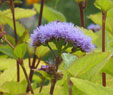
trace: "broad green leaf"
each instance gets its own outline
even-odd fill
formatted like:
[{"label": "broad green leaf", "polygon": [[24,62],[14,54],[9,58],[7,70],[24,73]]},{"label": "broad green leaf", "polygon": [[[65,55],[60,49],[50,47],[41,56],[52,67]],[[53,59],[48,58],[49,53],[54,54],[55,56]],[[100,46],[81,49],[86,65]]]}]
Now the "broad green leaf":
[{"label": "broad green leaf", "polygon": [[[40,94],[39,93],[39,90],[41,88],[36,88],[34,91],[35,94],[38,95],[39,94],[39,95],[51,95],[49,93],[50,88],[50,84],[48,85],[43,87],[43,89],[41,93],[42,94]],[[54,95],[66,95],[63,91],[63,90],[62,86],[60,86],[56,84],[54,90]]]},{"label": "broad green leaf", "polygon": [[45,54],[49,52],[49,48],[46,46],[40,45],[42,46],[37,47],[36,52],[36,54],[39,58],[44,56]]},{"label": "broad green leaf", "polygon": [[[105,39],[105,43],[106,51],[112,51],[113,43],[113,36],[110,32],[106,31]],[[98,37],[94,43],[96,45],[97,49],[95,50],[100,50],[101,52],[102,46],[102,31],[100,31],[96,32],[96,33]]]},{"label": "broad green leaf", "polygon": [[23,58],[26,52],[26,45],[27,44],[23,43],[18,45],[14,48],[14,53],[17,58]]},{"label": "broad green leaf", "polygon": [[110,59],[104,67],[102,71],[107,73],[113,76],[113,57],[110,58]]},{"label": "broad green leaf", "polygon": [[[2,59],[4,58],[1,58],[0,61],[1,59],[0,66],[0,70],[4,70],[4,72],[0,74],[0,86],[4,84],[6,82],[17,81],[17,67],[16,60],[7,58]],[[25,59],[24,61],[24,65],[28,74],[29,74],[30,69],[29,68],[28,59]],[[20,68],[20,82],[24,80],[26,80],[25,77],[25,76],[21,67]],[[42,65],[46,64],[42,61],[41,61],[37,69],[41,67],[41,65]]]},{"label": "broad green leaf", "polygon": [[[66,19],[63,14],[45,5],[44,8],[43,12],[43,16],[46,20],[50,22],[51,21],[59,20],[60,21],[66,21]],[[34,4],[34,8],[39,12],[40,12],[40,4]]]},{"label": "broad green leaf", "polygon": [[111,9],[112,7],[113,9],[113,1],[109,0],[96,0],[95,5],[96,7],[103,11],[107,11]]},{"label": "broad green leaf", "polygon": [[23,93],[25,93],[26,89],[26,85],[22,83],[15,82],[11,81],[13,82],[8,82],[4,83],[1,87],[5,90],[2,92],[7,93],[9,93],[11,95],[15,95]]},{"label": "broad green leaf", "polygon": [[113,95],[113,90],[110,88],[106,87],[106,88],[101,86],[101,85],[96,84],[88,81],[86,80],[79,79],[75,78],[71,78],[71,82],[72,81],[74,86],[75,86],[82,91],[88,95]]},{"label": "broad green leaf", "polygon": [[0,58],[0,71],[3,70],[5,70],[9,68],[10,67],[16,66],[15,63],[16,65],[16,60],[12,59],[7,58],[9,59],[4,58]]},{"label": "broad green leaf", "polygon": [[101,70],[109,59],[110,59],[111,55],[110,53],[106,52],[104,53],[97,53],[89,54],[85,56],[80,58],[75,62],[72,64],[68,70],[70,74],[72,74],[74,76],[84,78],[85,76],[85,79],[89,79],[90,80],[93,76],[94,78],[94,74],[95,75],[101,71]]},{"label": "broad green leaf", "polygon": [[[13,30],[14,28],[12,19],[9,18],[5,16],[1,16],[0,14],[0,19],[1,17],[0,21],[0,25],[4,24],[8,24]],[[20,37],[25,31],[25,27],[17,21],[16,22],[16,27],[17,33]]]},{"label": "broad green leaf", "polygon": [[[1,61],[1,63],[0,63],[0,68],[2,68],[2,69],[6,69],[2,74],[0,74],[0,79],[1,81],[0,81],[0,86],[3,85],[5,82],[17,81],[17,66],[16,66],[16,60],[13,59],[0,59],[0,60],[3,60],[3,61]],[[26,70],[28,74],[30,70],[29,71],[28,60],[27,59],[26,60],[24,60],[24,65],[25,65]],[[20,77],[21,77],[21,80],[20,81],[22,81],[25,80],[25,76],[22,69],[20,68]],[[5,66],[8,65],[9,67]],[[5,62],[5,60],[8,60]],[[4,62],[3,61],[4,61]],[[3,64],[4,63],[4,64]]]},{"label": "broad green leaf", "polygon": [[[39,58],[44,56],[45,55],[49,52],[50,52],[49,48],[46,46],[40,45],[42,46],[37,47],[36,52],[36,54]],[[57,49],[54,43],[52,42],[47,43],[49,44],[49,45],[53,50],[57,50]]]},{"label": "broad green leaf", "polygon": [[[31,9],[27,9],[19,8],[15,8],[15,18],[16,20],[24,18],[30,17],[36,14],[35,10]],[[12,19],[12,14],[10,9],[6,9],[8,10],[2,11],[2,15],[8,17],[8,18]]]},{"label": "broad green leaf", "polygon": [[20,44],[20,43],[25,42],[30,38],[30,35],[27,29],[22,35],[18,41],[17,43]]},{"label": "broad green leaf", "polygon": [[[8,9],[4,11],[0,11],[0,19],[1,17],[0,21],[0,25],[4,24],[8,24],[12,29],[14,29],[13,25],[12,14],[10,9]],[[23,18],[30,17],[36,14],[37,13],[33,10],[28,9],[16,8],[15,8],[15,16],[16,20]],[[17,21],[16,22],[16,27],[17,25],[16,29],[17,27],[16,31],[17,29],[17,33],[20,37],[25,31],[25,27],[22,25]]]},{"label": "broad green leaf", "polygon": [[78,58],[75,56],[71,54],[67,53],[63,53],[62,56],[65,66],[64,64],[64,68],[69,68],[69,66],[75,62]]},{"label": "broad green leaf", "polygon": [[9,56],[10,57],[15,58],[15,54],[14,56],[12,48],[7,45],[4,45],[0,46],[0,52],[1,52]]}]

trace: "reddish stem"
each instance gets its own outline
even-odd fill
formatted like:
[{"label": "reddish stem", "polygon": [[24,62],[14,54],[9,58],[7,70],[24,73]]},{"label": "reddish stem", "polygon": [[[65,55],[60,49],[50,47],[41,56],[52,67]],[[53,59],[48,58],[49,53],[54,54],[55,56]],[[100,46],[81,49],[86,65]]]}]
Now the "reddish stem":
[{"label": "reddish stem", "polygon": [[[57,81],[57,77],[58,76],[54,75],[54,78],[51,82],[50,95],[53,95],[54,89]],[[56,57],[55,61],[56,67],[56,72],[57,74],[59,63],[60,65],[61,61],[59,57]]]},{"label": "reddish stem", "polygon": [[[32,82],[32,79],[34,72],[32,69],[33,68],[35,68],[36,56],[36,46],[34,50],[34,55],[32,64],[30,72],[29,77],[30,82]],[[38,28],[41,24],[42,20],[43,9],[45,0],[41,0],[41,2],[40,13],[39,17]],[[27,85],[27,92],[29,92],[29,89]]]},{"label": "reddish stem", "polygon": [[[14,32],[15,42],[17,45],[17,38],[16,25],[15,15],[14,4],[13,0],[10,0],[10,4],[12,15],[13,20]],[[21,81],[20,80],[20,72],[18,60],[17,61],[17,82]]]},{"label": "reddish stem", "polygon": [[73,85],[70,79],[70,76],[68,79],[68,87],[69,95],[72,95],[72,85]]},{"label": "reddish stem", "polygon": [[[105,32],[106,20],[107,13],[108,12],[102,11],[102,52],[105,52]],[[102,73],[102,83],[105,88],[106,86],[106,74],[104,73]]]},{"label": "reddish stem", "polygon": [[84,27],[85,27],[84,14],[84,10],[87,6],[88,0],[85,0],[85,5],[83,5],[83,2],[79,2],[80,14],[81,26]]},{"label": "reddish stem", "polygon": [[42,21],[43,9],[45,0],[41,0],[41,2],[40,13],[39,17],[38,28],[40,26]]},{"label": "reddish stem", "polygon": [[81,25],[83,27],[85,27],[84,20],[84,14],[83,3],[81,2],[79,3],[80,13]]}]

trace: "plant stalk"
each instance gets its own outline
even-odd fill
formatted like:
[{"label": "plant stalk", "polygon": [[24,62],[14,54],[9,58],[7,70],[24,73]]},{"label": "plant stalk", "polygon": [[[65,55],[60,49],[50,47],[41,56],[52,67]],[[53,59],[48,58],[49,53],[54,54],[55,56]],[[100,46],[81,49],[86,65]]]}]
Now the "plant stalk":
[{"label": "plant stalk", "polygon": [[23,60],[21,60],[20,65],[24,73],[26,79],[28,83],[28,86],[32,94],[34,94],[30,81],[25,68],[23,64]]},{"label": "plant stalk", "polygon": [[69,95],[72,95],[72,85],[73,85],[70,79],[70,77],[68,77],[68,87]]},{"label": "plant stalk", "polygon": [[[14,32],[15,43],[17,44],[17,38],[16,25],[15,15],[14,4],[13,0],[10,0],[10,4],[12,15],[13,20]],[[21,81],[20,80],[20,72],[18,60],[17,61],[17,82]]]},{"label": "plant stalk", "polygon": [[85,27],[84,15],[84,11],[87,6],[87,4],[88,0],[85,0],[85,5],[83,5],[83,2],[79,2],[80,14],[81,26],[84,27]]},{"label": "plant stalk", "polygon": [[[102,52],[105,52],[105,30],[106,22],[107,12],[103,11],[102,12]],[[103,71],[102,76],[102,84],[105,88],[106,86],[106,75]]]},{"label": "plant stalk", "polygon": [[[34,72],[32,69],[33,68],[35,68],[36,58],[36,46],[34,50],[34,55],[32,64],[30,72],[29,77],[30,82],[32,82],[32,79]],[[41,24],[42,20],[43,9],[45,0],[41,0],[41,2],[40,13],[39,17],[38,28]],[[27,85],[27,89],[26,92],[29,92],[29,89]]]},{"label": "plant stalk", "polygon": [[[57,81],[57,77],[55,73],[54,78],[51,82],[50,95],[53,95],[54,89]],[[61,61],[59,57],[58,56],[55,60],[56,68],[56,72],[57,74],[59,63],[60,65]]]},{"label": "plant stalk", "polygon": [[43,86],[45,79],[43,79],[40,85],[40,88],[39,93],[41,93]]}]

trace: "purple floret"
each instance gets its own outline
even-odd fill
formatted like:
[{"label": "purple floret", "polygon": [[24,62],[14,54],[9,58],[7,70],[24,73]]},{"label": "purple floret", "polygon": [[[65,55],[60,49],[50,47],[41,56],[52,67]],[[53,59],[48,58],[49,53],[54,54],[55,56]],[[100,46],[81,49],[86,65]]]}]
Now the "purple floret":
[{"label": "purple floret", "polygon": [[58,40],[58,39],[62,39],[66,42],[70,42],[74,44],[72,45],[77,48],[79,48],[83,51],[88,52],[93,49],[94,49],[94,45],[92,43],[92,38],[85,35],[83,31],[84,30],[82,30],[76,26],[73,25],[75,24],[63,22],[54,21],[56,22],[52,22],[45,25],[43,25],[34,30],[33,34],[31,34],[32,44],[34,46],[36,46],[40,44],[45,44],[53,39]]},{"label": "purple floret", "polygon": [[97,24],[91,24],[86,28],[89,30],[93,30],[95,32],[100,30],[102,28]]}]

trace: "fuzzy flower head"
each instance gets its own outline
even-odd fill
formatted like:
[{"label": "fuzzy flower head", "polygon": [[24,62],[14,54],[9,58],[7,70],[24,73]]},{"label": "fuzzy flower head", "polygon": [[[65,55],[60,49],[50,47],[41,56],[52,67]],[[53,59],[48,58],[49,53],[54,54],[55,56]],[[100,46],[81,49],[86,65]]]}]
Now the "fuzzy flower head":
[{"label": "fuzzy flower head", "polygon": [[75,24],[63,22],[54,21],[56,22],[52,22],[45,25],[43,25],[34,30],[33,34],[31,34],[31,38],[32,40],[31,44],[34,46],[40,45],[41,44],[45,45],[48,42],[54,40],[62,40],[66,43],[68,44],[70,43],[72,44],[74,48],[78,48],[83,51],[88,52],[93,49],[94,49],[94,45],[92,43],[92,38],[85,35],[83,31],[79,28],[76,26],[73,25]]},{"label": "fuzzy flower head", "polygon": [[100,30],[102,28],[97,24],[91,24],[86,28],[89,30],[91,30],[95,32]]}]

